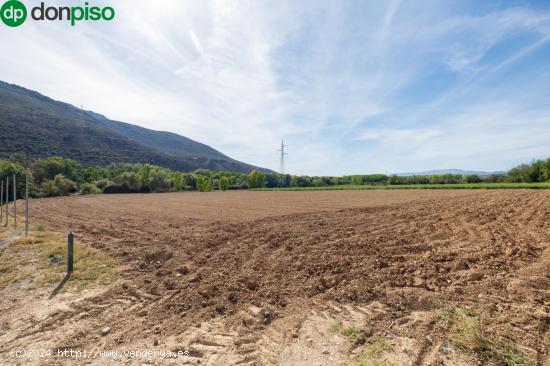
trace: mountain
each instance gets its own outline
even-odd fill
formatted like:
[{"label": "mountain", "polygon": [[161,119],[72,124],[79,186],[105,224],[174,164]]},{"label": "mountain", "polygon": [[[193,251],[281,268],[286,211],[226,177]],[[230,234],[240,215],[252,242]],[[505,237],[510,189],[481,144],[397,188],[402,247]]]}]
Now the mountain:
[{"label": "mountain", "polygon": [[57,101],[30,90],[0,81],[0,158],[5,158],[14,153],[24,153],[31,159],[42,158],[55,155],[73,159],[85,166],[104,166],[113,163],[149,163],[180,171],[192,171],[198,169],[222,170],[246,173],[256,169],[270,173],[270,170],[253,166],[233,159],[206,145],[173,133],[150,130],[127,123],[111,120],[97,113],[81,110],[69,104]]},{"label": "mountain", "polygon": [[397,173],[393,175],[400,176],[421,176],[438,175],[449,174],[468,175],[473,174],[481,176],[497,175],[506,173],[501,171],[493,172],[479,171],[475,171],[456,169],[446,169],[444,170],[434,170],[421,172],[417,172]]}]

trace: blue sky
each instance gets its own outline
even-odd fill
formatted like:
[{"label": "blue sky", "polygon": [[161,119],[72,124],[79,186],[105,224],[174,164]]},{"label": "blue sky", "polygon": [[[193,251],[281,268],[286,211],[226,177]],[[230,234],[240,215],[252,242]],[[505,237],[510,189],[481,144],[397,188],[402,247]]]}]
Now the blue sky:
[{"label": "blue sky", "polygon": [[[127,1],[92,1],[117,8],[115,22],[80,24],[73,28],[61,22],[28,22],[18,29],[0,28],[0,43],[5,51],[0,54],[0,79],[26,87],[116,119],[151,128],[179,133],[210,145],[239,160],[278,170],[278,146],[283,138],[288,146],[287,171],[295,174],[326,175],[379,172],[384,173],[451,168],[483,170],[504,170],[524,161],[550,156],[550,2],[546,1],[216,1]],[[50,0],[47,5],[61,5],[68,2]]]}]

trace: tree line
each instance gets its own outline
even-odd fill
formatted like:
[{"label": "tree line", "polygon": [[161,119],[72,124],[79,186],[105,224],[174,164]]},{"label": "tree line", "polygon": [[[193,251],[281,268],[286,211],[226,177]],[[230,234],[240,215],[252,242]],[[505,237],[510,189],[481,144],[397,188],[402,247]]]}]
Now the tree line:
[{"label": "tree line", "polygon": [[5,182],[6,178],[16,175],[18,196],[23,197],[25,185],[25,175],[29,175],[31,197],[50,197],[74,194],[95,194],[134,193],[192,191],[206,192],[216,190],[229,190],[254,188],[307,187],[345,185],[388,185],[433,184],[494,183],[519,182],[550,182],[550,159],[534,161],[530,164],[523,164],[512,169],[508,173],[486,176],[449,174],[426,176],[388,176],[383,174],[355,175],[337,177],[323,176],[301,176],[253,171],[248,174],[220,171],[212,171],[200,169],[192,172],[180,172],[149,164],[114,164],[104,167],[84,167],[73,160],[57,156],[31,161],[21,154],[15,154],[8,159],[0,161],[0,178]]}]

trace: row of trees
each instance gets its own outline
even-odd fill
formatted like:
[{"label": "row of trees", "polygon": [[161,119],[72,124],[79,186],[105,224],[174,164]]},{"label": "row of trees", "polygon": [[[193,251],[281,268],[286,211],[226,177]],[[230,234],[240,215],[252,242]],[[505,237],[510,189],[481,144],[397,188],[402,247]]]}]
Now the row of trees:
[{"label": "row of trees", "polygon": [[82,194],[117,193],[133,193],[164,192],[190,190],[206,192],[218,189],[222,191],[233,189],[291,187],[305,187],[347,185],[391,185],[414,184],[436,184],[518,182],[550,182],[550,159],[536,161],[513,168],[507,174],[487,176],[450,174],[426,176],[389,176],[381,174],[343,176],[339,177],[327,177],[295,176],[272,173],[266,174],[255,170],[248,174],[203,170],[197,170],[191,173],[175,172],[165,168],[148,164],[116,164],[105,167],[83,167],[74,160],[57,157],[31,161],[20,155],[14,155],[7,160],[0,160],[0,180],[16,175],[18,184],[17,190],[19,194],[23,195],[26,173],[30,178],[30,194],[34,197],[45,197],[60,196],[78,193]]}]

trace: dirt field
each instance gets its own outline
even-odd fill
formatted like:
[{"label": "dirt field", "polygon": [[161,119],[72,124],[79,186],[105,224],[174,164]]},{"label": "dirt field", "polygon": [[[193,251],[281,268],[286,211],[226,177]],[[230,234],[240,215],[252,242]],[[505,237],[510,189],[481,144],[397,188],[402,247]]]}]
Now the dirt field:
[{"label": "dirt field", "polygon": [[[414,190],[410,191],[231,192],[71,197],[33,201],[31,212],[32,222],[62,233],[69,227],[75,232],[77,245],[90,246],[114,258],[120,268],[118,278],[107,285],[80,292],[63,292],[49,301],[50,288],[25,289],[20,283],[11,284],[0,291],[0,364],[29,364],[8,355],[16,347],[94,350],[157,350],[189,352],[190,357],[177,359],[141,358],[87,358],[86,363],[96,364],[307,365],[467,365],[478,364],[517,365],[550,365],[550,191],[521,190],[489,191]],[[36,360],[35,364],[83,364],[84,360]],[[6,256],[13,247],[6,246],[0,255]]]}]

